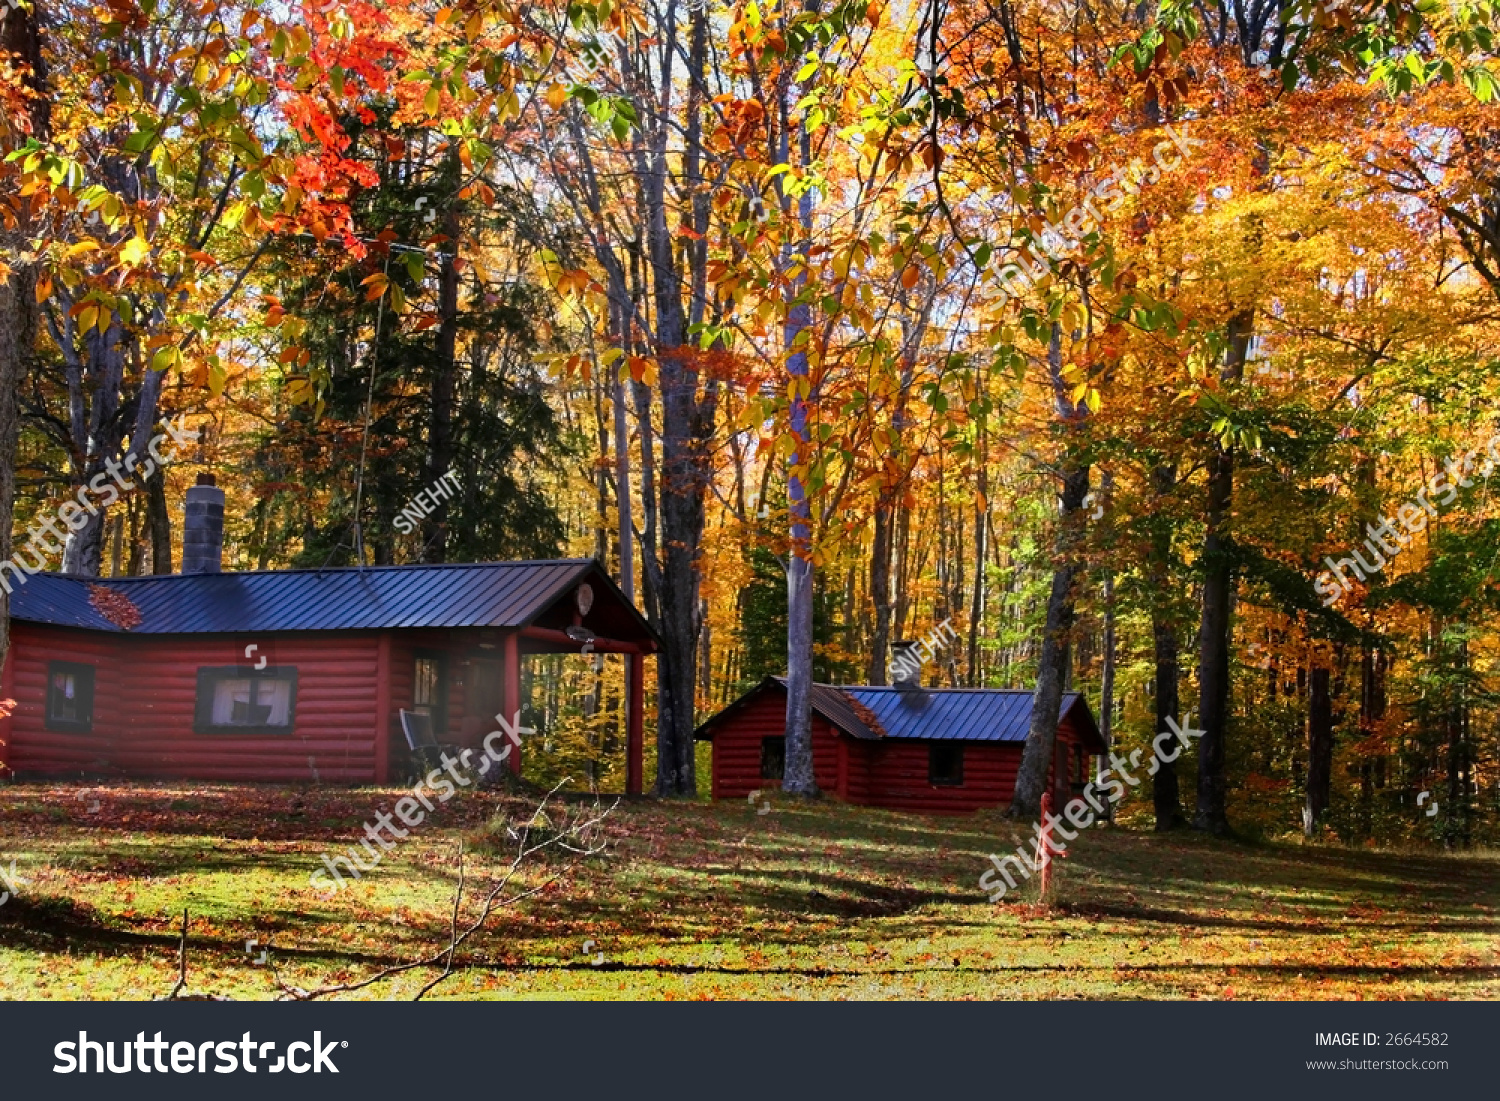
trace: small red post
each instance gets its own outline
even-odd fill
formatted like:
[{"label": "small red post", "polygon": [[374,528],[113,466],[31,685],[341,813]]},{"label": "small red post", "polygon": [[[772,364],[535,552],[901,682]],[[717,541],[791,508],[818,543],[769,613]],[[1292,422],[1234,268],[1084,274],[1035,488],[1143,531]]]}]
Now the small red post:
[{"label": "small red post", "polygon": [[392,646],[392,638],[390,632],[381,632],[377,644],[377,680],[375,709],[376,713],[374,751],[374,779],[377,784],[389,783],[390,774]]},{"label": "small red post", "polygon": [[644,668],[645,652],[626,654],[628,691],[627,716],[627,766],[626,795],[641,795],[643,787],[644,700]]},{"label": "small red post", "polygon": [[1050,888],[1052,856],[1050,819],[1052,807],[1051,792],[1045,792],[1042,796],[1040,808],[1041,812],[1041,820],[1039,826],[1039,878],[1040,899],[1045,902]]},{"label": "small red post", "polygon": [[[521,662],[519,650],[519,635],[511,631],[504,639],[504,659],[502,689],[503,713],[507,722],[519,724],[521,708]],[[514,744],[507,760],[510,770],[517,778],[522,774],[522,747]]]}]

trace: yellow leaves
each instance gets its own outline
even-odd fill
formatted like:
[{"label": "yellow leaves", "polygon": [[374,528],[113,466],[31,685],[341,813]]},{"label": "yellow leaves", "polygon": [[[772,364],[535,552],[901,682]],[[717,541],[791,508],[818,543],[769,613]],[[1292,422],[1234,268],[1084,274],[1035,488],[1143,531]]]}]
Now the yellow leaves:
[{"label": "yellow leaves", "polygon": [[52,280],[50,275],[43,274],[38,280],[35,287],[35,301],[39,304],[44,303],[51,293],[53,287]]},{"label": "yellow leaves", "polygon": [[1059,321],[1064,332],[1072,333],[1085,331],[1089,316],[1087,309],[1080,303],[1070,300],[1062,309]]},{"label": "yellow leaves", "polygon": [[137,235],[129,240],[120,249],[119,258],[122,265],[134,267],[140,264],[150,254],[150,246],[143,236]]},{"label": "yellow leaves", "polygon": [[853,242],[848,248],[835,257],[833,264],[834,275],[838,280],[843,281],[849,278],[851,270],[862,268],[872,255],[871,245],[865,239],[860,239]]},{"label": "yellow leaves", "polygon": [[521,113],[521,103],[518,93],[512,89],[499,98],[495,107],[497,119],[502,124],[513,118],[518,118]]},{"label": "yellow leaves", "polygon": [[316,392],[311,380],[304,376],[291,376],[284,383],[282,392],[292,404],[309,404],[315,400]]},{"label": "yellow leaves", "polygon": [[365,301],[375,301],[384,294],[389,284],[389,278],[384,273],[375,273],[362,280],[361,285],[367,287]]},{"label": "yellow leaves", "polygon": [[920,280],[920,269],[914,264],[909,264],[903,270],[900,277],[900,281],[903,287],[909,290],[914,288]]},{"label": "yellow leaves", "polygon": [[1071,401],[1074,406],[1083,405],[1096,414],[1102,406],[1102,398],[1098,390],[1086,382],[1075,385],[1071,393]]},{"label": "yellow leaves", "polygon": [[465,37],[469,43],[475,42],[482,34],[484,30],[484,21],[482,12],[476,11],[466,22],[464,30]]},{"label": "yellow leaves", "polygon": [[77,321],[81,336],[92,330],[102,335],[107,331],[113,319],[113,311],[97,302],[86,302],[74,307],[73,314]]},{"label": "yellow leaves", "polygon": [[175,346],[166,346],[158,349],[152,355],[150,366],[153,371],[165,371],[181,364],[182,358],[180,350]]},{"label": "yellow leaves", "polygon": [[305,27],[297,25],[292,27],[290,34],[291,51],[295,57],[304,57],[311,52],[312,46],[311,35]]},{"label": "yellow leaves", "polygon": [[423,106],[425,111],[429,116],[437,116],[441,105],[441,96],[439,88],[435,85],[429,88],[424,98]]},{"label": "yellow leaves", "polygon": [[566,87],[560,83],[554,82],[547,87],[544,93],[544,100],[553,111],[561,110],[567,101],[568,95]]}]

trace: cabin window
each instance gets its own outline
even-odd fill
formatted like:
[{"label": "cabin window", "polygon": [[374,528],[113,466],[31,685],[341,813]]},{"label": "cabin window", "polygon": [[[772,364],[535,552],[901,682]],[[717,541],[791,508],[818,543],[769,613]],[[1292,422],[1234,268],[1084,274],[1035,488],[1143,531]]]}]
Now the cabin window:
[{"label": "cabin window", "polygon": [[963,782],[963,744],[934,744],[929,747],[929,782],[935,786],[961,786]]},{"label": "cabin window", "polygon": [[446,732],[448,682],[446,658],[439,654],[419,654],[415,660],[413,690],[413,712],[427,716],[431,721],[431,727],[434,733],[440,735]]},{"label": "cabin window", "polygon": [[784,779],[785,761],[785,737],[781,736],[763,737],[761,744],[761,779],[780,781]]},{"label": "cabin window", "polygon": [[91,665],[63,662],[50,662],[49,667],[45,726],[49,729],[87,733],[92,731],[95,677],[95,669]]},{"label": "cabin window", "polygon": [[200,733],[291,733],[294,727],[297,686],[297,671],[295,667],[272,667],[262,670],[232,667],[204,667],[199,669],[195,728]]}]

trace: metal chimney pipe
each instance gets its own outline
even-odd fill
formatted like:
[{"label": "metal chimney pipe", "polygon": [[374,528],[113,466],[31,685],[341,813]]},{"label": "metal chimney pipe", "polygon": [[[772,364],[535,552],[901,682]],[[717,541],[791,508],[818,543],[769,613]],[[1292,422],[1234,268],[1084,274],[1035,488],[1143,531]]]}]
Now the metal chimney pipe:
[{"label": "metal chimney pipe", "polygon": [[910,689],[920,688],[921,678],[921,659],[917,652],[917,643],[908,639],[892,642],[892,661],[890,669],[892,683],[894,687]]}]

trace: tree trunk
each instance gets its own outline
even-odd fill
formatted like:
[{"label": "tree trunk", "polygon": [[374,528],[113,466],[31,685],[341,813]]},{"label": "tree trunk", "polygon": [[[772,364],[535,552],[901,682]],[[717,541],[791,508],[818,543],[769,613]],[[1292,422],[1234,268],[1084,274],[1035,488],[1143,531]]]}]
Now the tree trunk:
[{"label": "tree trunk", "polygon": [[[1089,488],[1090,466],[1080,456],[1076,440],[1070,440],[1060,468],[1062,482],[1055,548],[1055,563],[1038,663],[1037,677],[1029,728],[1009,816],[1028,820],[1038,816],[1052,766],[1063,691],[1068,674],[1068,643],[1075,616],[1074,586],[1083,563],[1079,552],[1083,503]],[[1075,432],[1086,417],[1086,408],[1071,403],[1062,376],[1061,331],[1054,323],[1049,351],[1049,369],[1061,420]]]},{"label": "tree trunk", "polygon": [[[456,397],[459,296],[458,252],[460,233],[460,200],[456,193],[461,171],[456,142],[444,168],[443,181],[448,192],[443,196],[442,257],[438,283],[438,330],[431,382],[426,467],[427,486],[432,486],[451,471],[454,462],[453,427]],[[423,545],[418,558],[419,562],[438,563],[446,561],[449,503],[446,494],[422,522]]]},{"label": "tree trunk", "polygon": [[616,488],[621,589],[630,601],[635,601],[634,544],[626,403],[623,382],[616,376],[612,393]]},{"label": "tree trunk", "polygon": [[883,487],[876,502],[870,568],[870,593],[875,615],[870,657],[866,674],[867,683],[873,685],[886,685],[892,618],[891,587],[892,544],[894,501],[891,487]]},{"label": "tree trunk", "polygon": [[[1154,733],[1170,732],[1168,720],[1181,721],[1179,710],[1180,650],[1172,614],[1171,521],[1159,513],[1153,523],[1150,571],[1152,595],[1151,610],[1155,670]],[[1160,832],[1179,828],[1187,821],[1182,809],[1178,768],[1175,757],[1172,761],[1162,760],[1153,781],[1153,798],[1156,829]],[[1153,482],[1157,501],[1160,506],[1175,484],[1176,469],[1163,463],[1153,470]]]},{"label": "tree trunk", "polygon": [[[1106,568],[1103,582],[1104,628],[1099,726],[1106,754],[1099,759],[1101,772],[1113,745],[1113,726],[1115,710],[1116,644],[1116,622],[1114,604],[1114,572]],[[1105,818],[1112,820],[1113,804],[1106,804]]]},{"label": "tree trunk", "polygon": [[[13,552],[12,538],[16,482],[15,473],[19,431],[18,395],[26,374],[24,365],[30,350],[28,312],[34,299],[32,269],[18,266],[7,278],[0,278],[0,560],[9,560]],[[0,670],[4,669],[8,657],[9,635],[9,595],[7,589],[0,587]],[[9,756],[0,752],[0,764]]]},{"label": "tree trunk", "polygon": [[[9,560],[13,552],[13,532],[20,419],[18,401],[33,348],[37,317],[35,264],[23,259],[28,250],[28,201],[22,198],[17,205],[18,223],[8,227],[0,223],[0,347],[0,560]],[[25,6],[11,4],[0,16],[0,52],[10,55],[18,74],[33,94],[28,104],[30,135],[44,142],[50,137],[50,99],[40,29],[44,3],[40,0]],[[0,671],[7,667],[9,642],[9,592],[0,586]],[[9,143],[0,144],[0,155],[10,152]]]},{"label": "tree trunk", "polygon": [[[1203,551],[1204,573],[1201,626],[1199,683],[1200,693],[1199,722],[1204,733],[1199,743],[1199,768],[1194,827],[1218,835],[1228,834],[1225,763],[1229,703],[1234,573],[1232,557],[1233,536],[1230,530],[1235,458],[1232,444],[1216,447],[1209,468],[1206,536]],[[1253,327],[1253,311],[1246,310],[1232,318],[1227,328],[1228,346],[1220,380],[1231,386],[1242,378]]]},{"label": "tree trunk", "polygon": [[[892,577],[896,569],[898,545],[904,546],[906,510],[899,503],[909,470],[903,450],[898,465],[889,461],[876,503],[874,543],[871,556],[871,598],[875,612],[875,626],[872,641],[868,684],[886,685],[893,630],[899,634],[903,622],[892,596]],[[899,446],[904,439],[910,390],[914,382],[919,346],[926,333],[927,315],[925,311],[915,324],[905,328],[903,339],[903,367],[892,420],[893,431]]]},{"label": "tree trunk", "polygon": [[[643,156],[642,191],[647,216],[646,253],[653,293],[662,408],[661,533],[663,546],[660,601],[664,646],[659,661],[658,795],[697,795],[694,740],[698,678],[698,645],[700,628],[701,545],[705,521],[704,499],[711,473],[707,446],[716,414],[714,383],[709,383],[700,402],[696,350],[691,344],[683,299],[684,286],[700,299],[704,282],[697,271],[703,250],[689,254],[693,270],[682,272],[667,208],[668,126],[664,118],[654,120],[649,151]],[[702,7],[692,14],[689,78],[689,128],[683,152],[683,172],[691,191],[701,187],[701,120],[691,106],[701,100],[703,68],[707,59],[707,21]],[[669,88],[672,79],[669,60],[662,83]],[[701,312],[701,303],[694,302],[694,314]]]},{"label": "tree trunk", "polygon": [[[811,727],[811,689],[813,677],[814,568],[811,560],[812,546],[811,510],[804,479],[799,468],[811,461],[807,427],[810,401],[810,366],[805,341],[811,336],[812,310],[803,295],[806,282],[806,261],[812,224],[812,190],[804,191],[796,203],[797,219],[803,239],[783,257],[783,267],[795,262],[800,274],[788,281],[789,306],[783,330],[788,372],[794,388],[790,412],[790,429],[797,446],[789,461],[788,492],[791,543],[788,554],[788,671],[783,791],[808,797],[819,795],[814,773]],[[790,165],[790,127],[785,96],[782,101],[782,161]],[[799,152],[804,166],[810,162],[810,138],[805,129],[800,132]],[[791,211],[792,201],[783,190],[782,209]],[[789,93],[796,96],[798,85],[790,85]]]},{"label": "tree trunk", "polygon": [[1308,716],[1308,747],[1309,751],[1303,824],[1305,837],[1312,837],[1329,804],[1334,740],[1332,705],[1330,690],[1330,670],[1325,667],[1315,667],[1310,670]]},{"label": "tree trunk", "polygon": [[[977,433],[977,459],[975,512],[974,576],[967,647],[967,667],[965,684],[969,687],[980,687],[983,683],[980,656],[979,640],[986,607],[986,557],[988,553],[989,520],[988,501],[989,488],[988,473],[987,419],[981,415]],[[1106,668],[1107,676],[1112,678],[1114,667],[1110,663]]]},{"label": "tree trunk", "polygon": [[166,494],[166,481],[164,476],[154,476],[146,480],[146,509],[152,556],[152,574],[167,575],[173,573],[171,523]]}]

